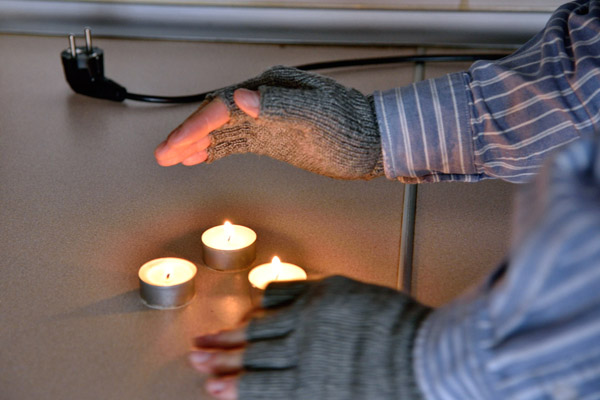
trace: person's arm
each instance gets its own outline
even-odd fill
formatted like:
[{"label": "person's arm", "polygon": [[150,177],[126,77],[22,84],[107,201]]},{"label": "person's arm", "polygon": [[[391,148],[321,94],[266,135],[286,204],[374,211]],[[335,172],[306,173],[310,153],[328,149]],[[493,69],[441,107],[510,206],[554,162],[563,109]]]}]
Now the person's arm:
[{"label": "person's arm", "polygon": [[513,54],[499,61],[478,61],[466,72],[455,73],[400,88],[375,93],[374,97],[381,134],[386,177],[409,183],[445,181],[476,181],[488,178],[499,178],[514,182],[525,182],[536,173],[547,154],[554,149],[600,128],[600,21],[597,1],[576,1],[563,6],[554,13],[544,30]]},{"label": "person's arm", "polygon": [[[469,70],[366,96],[325,77],[282,67],[274,68],[253,79],[215,92],[206,103],[175,130],[156,150],[156,159],[165,166],[181,163],[188,165],[215,161],[230,154],[250,152],[270,156],[316,173],[344,179],[368,179],[382,175],[408,183],[444,181],[475,181],[488,178],[500,178],[513,182],[524,182],[534,175],[548,152],[599,128],[598,102],[600,79],[600,23],[597,17],[596,2],[571,2],[557,10],[544,30],[511,56],[497,62],[477,61]],[[255,105],[244,107],[236,101],[241,88],[250,89],[256,98]]]},{"label": "person's arm", "polygon": [[433,311],[398,292],[337,277],[310,283],[305,281],[272,284],[267,289],[263,303],[266,311],[238,329],[196,338],[199,349],[190,354],[190,361],[200,372],[216,374],[205,383],[209,393],[222,400],[249,400],[271,398],[300,398],[410,400],[483,399],[487,400],[596,399],[600,394],[600,189],[600,135],[570,144],[549,162],[532,184],[523,187],[513,245],[507,261],[477,286],[451,303]]},{"label": "person's arm", "polygon": [[600,396],[600,252],[600,135],[570,144],[546,165],[532,184],[524,187],[519,199],[512,247],[506,263],[500,267],[475,289],[432,313],[422,326],[415,342],[415,369],[418,383],[428,400],[451,399],[590,399]]}]

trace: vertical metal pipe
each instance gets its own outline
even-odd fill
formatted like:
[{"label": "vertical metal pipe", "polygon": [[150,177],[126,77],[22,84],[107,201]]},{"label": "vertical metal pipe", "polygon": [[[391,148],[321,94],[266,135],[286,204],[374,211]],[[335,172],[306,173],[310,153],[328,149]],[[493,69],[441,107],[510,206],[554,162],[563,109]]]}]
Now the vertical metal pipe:
[{"label": "vertical metal pipe", "polygon": [[[414,235],[416,212],[417,190],[417,185],[413,184],[405,184],[404,189],[402,216],[401,236],[399,260],[399,269],[397,287],[407,294],[411,294],[412,290],[413,266]],[[415,64],[414,75],[414,82],[418,82],[424,79],[424,71],[425,67],[423,62],[419,62]],[[424,54],[425,52],[423,48],[417,48],[417,54]]]},{"label": "vertical metal pipe", "polygon": [[416,212],[417,184],[406,184],[404,189],[403,208],[401,235],[400,252],[399,281],[401,277],[401,283],[398,281],[398,287],[404,292],[408,294],[412,292],[413,259],[414,237],[415,216]]}]

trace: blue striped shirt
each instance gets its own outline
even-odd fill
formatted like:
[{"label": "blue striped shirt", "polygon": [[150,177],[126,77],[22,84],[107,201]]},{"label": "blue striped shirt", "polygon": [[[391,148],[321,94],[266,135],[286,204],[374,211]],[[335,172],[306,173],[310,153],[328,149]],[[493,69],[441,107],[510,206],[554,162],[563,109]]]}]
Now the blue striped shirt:
[{"label": "blue striped shirt", "polygon": [[514,182],[525,182],[535,174],[548,152],[595,130],[600,120],[600,23],[598,19],[598,2],[578,1],[564,5],[554,13],[545,29],[512,55],[496,62],[478,61],[466,72],[455,73],[400,88],[374,93],[378,121],[382,135],[382,144],[386,177],[408,183],[446,181],[474,181],[494,177]]},{"label": "blue striped shirt", "polygon": [[414,363],[418,383],[426,399],[482,400],[487,399],[526,399],[587,400],[600,399],[600,140],[599,136],[600,104],[600,1],[577,1],[564,5],[555,12],[544,30],[513,55],[497,62],[477,62],[466,72],[426,81],[404,88],[375,94],[378,118],[382,133],[386,176],[408,182],[441,181],[445,180],[468,181],[497,177],[516,182],[529,181],[545,161],[545,166],[530,185],[524,186],[517,205],[516,226],[508,259],[485,280],[451,303],[433,312],[419,330],[414,352]]},{"label": "blue striped shirt", "polygon": [[517,217],[525,223],[519,225],[508,261],[495,270],[485,281],[451,303],[433,312],[420,329],[416,343],[414,357],[417,380],[426,399],[480,400],[485,399],[528,399],[585,400],[600,399],[600,137],[583,139],[571,144],[550,161],[537,177],[534,185],[527,185],[521,194]]}]

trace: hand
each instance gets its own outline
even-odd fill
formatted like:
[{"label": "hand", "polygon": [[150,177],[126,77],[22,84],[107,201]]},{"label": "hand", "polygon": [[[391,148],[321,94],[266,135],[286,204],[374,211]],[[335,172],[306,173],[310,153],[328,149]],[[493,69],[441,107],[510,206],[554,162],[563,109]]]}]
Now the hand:
[{"label": "hand", "polygon": [[371,97],[341,85],[329,78],[286,67],[274,67],[261,75],[240,84],[224,88],[210,94],[198,110],[176,129],[169,136],[154,152],[159,165],[168,166],[177,164],[192,165],[204,162],[212,162],[232,154],[251,153],[265,155],[322,175],[343,179],[369,179],[383,175],[383,159],[380,134]]},{"label": "hand", "polygon": [[309,398],[320,398],[332,400],[365,399],[391,400],[400,399],[420,399],[412,367],[412,352],[417,330],[430,310],[401,293],[391,289],[362,283],[338,276],[316,281],[277,282],[268,286],[262,302],[263,308],[252,313],[250,322],[244,323],[235,329],[196,338],[195,344],[198,349],[189,354],[190,362],[198,371],[215,375],[206,381],[206,390],[219,400],[237,400]]},{"label": "hand", "polygon": [[[211,143],[209,134],[213,131],[220,128],[230,120],[230,111],[220,98],[215,99],[202,106],[173,131],[169,134],[168,138],[159,145],[155,151],[156,160],[162,166],[170,166],[180,163],[187,166],[195,165],[206,161],[208,157],[207,149]],[[258,118],[260,100],[258,92],[241,88],[234,91],[233,95],[235,103],[244,113],[253,118]]]}]

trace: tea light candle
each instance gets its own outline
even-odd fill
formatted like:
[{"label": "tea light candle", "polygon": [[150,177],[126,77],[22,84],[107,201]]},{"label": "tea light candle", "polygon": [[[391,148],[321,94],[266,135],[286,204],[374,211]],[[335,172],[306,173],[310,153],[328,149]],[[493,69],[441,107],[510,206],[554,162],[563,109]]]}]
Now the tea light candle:
[{"label": "tea light candle", "polygon": [[195,292],[194,280],[197,270],[196,266],[189,261],[183,259],[170,257],[152,260],[144,264],[139,270],[138,274],[140,285],[140,294],[143,301],[148,307],[160,309],[169,309],[182,307],[190,302],[194,296]]},{"label": "tea light candle", "polygon": [[210,267],[219,270],[233,270],[242,269],[248,266],[255,260],[256,254],[256,249],[255,244],[257,236],[253,230],[247,227],[239,225],[233,225],[227,221],[222,225],[211,228],[204,232],[202,236],[203,258],[205,264]]},{"label": "tea light candle", "polygon": [[274,257],[271,263],[263,264],[252,269],[249,274],[248,278],[252,286],[257,289],[263,290],[267,287],[269,283],[279,281],[307,280],[307,273],[300,267],[293,264],[281,262],[278,257]]}]

